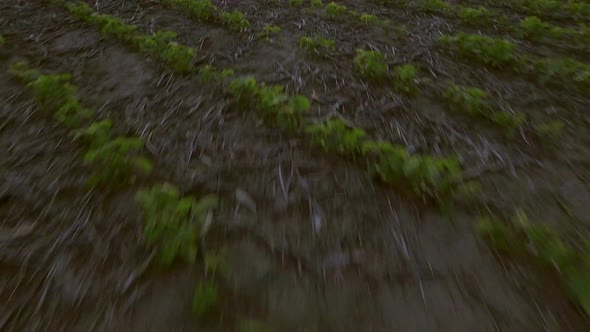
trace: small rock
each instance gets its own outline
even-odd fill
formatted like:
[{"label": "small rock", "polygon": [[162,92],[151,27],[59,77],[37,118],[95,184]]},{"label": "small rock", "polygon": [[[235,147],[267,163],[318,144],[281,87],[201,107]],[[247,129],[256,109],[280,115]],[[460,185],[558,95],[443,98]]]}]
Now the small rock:
[{"label": "small rock", "polygon": [[237,188],[235,192],[235,197],[236,199],[239,203],[244,205],[250,210],[254,213],[256,213],[256,204],[249,194],[243,190],[238,188]]}]

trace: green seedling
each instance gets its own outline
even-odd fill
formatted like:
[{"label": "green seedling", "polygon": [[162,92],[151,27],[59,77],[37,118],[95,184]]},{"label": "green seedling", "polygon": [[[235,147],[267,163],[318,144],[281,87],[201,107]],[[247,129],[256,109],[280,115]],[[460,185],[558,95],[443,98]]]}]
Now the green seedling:
[{"label": "green seedling", "polygon": [[530,64],[531,63],[540,82],[544,84],[557,86],[567,84],[574,85],[581,91],[590,93],[590,66],[573,59],[567,58],[531,58]]},{"label": "green seedling", "polygon": [[251,23],[247,20],[242,12],[236,10],[231,12],[222,12],[220,16],[222,22],[228,26],[232,30],[236,32],[242,32],[246,31],[251,27]]},{"label": "green seedling", "polygon": [[300,47],[310,53],[317,55],[327,55],[335,50],[335,41],[321,36],[313,37],[304,36],[300,38],[299,45]]},{"label": "green seedling", "polygon": [[188,13],[191,17],[200,20],[205,21],[209,20],[213,18],[217,15],[217,7],[209,0],[165,0],[170,6],[177,7],[182,9]]},{"label": "green seedling", "polygon": [[70,74],[56,74],[52,75],[39,75],[36,80],[32,81],[28,85],[33,91],[36,100],[45,108],[53,112],[55,112],[65,104],[72,96],[76,94],[76,87],[70,83],[71,78],[72,78]]},{"label": "green seedling", "polygon": [[362,129],[349,127],[341,118],[332,118],[323,123],[313,124],[309,125],[305,128],[305,132],[311,136],[311,140],[313,144],[322,147],[324,150],[354,157],[356,155],[360,154],[363,142],[368,138],[366,134]]},{"label": "green seedling", "polygon": [[75,17],[88,23],[91,23],[92,19],[92,17],[95,13],[93,9],[87,4],[83,2],[79,2],[77,3],[66,3],[64,4],[66,9]]},{"label": "green seedling", "polygon": [[515,44],[507,40],[477,35],[468,34],[461,32],[453,36],[441,36],[439,40],[442,46],[464,57],[481,62],[494,67],[515,66],[522,61],[517,54],[517,48]]},{"label": "green seedling", "polygon": [[281,108],[279,112],[276,115],[276,123],[278,127],[288,130],[294,130],[300,127],[302,123],[303,116],[308,112],[310,107],[310,103],[306,96],[299,95],[290,98],[285,106]]},{"label": "green seedling", "polygon": [[82,142],[91,148],[94,149],[98,148],[104,145],[109,141],[110,137],[110,131],[112,127],[112,122],[109,118],[101,121],[92,123],[89,127],[73,131],[72,133],[74,140],[80,141]]},{"label": "green seedling", "polygon": [[205,269],[207,273],[207,277],[214,279],[217,273],[221,274],[222,277],[226,278],[229,272],[229,268],[227,264],[227,260],[228,252],[227,247],[223,247],[222,249],[217,252],[207,252],[204,256],[204,261]]},{"label": "green seedling", "polygon": [[150,160],[139,155],[139,151],[143,146],[143,141],[138,138],[128,137],[118,137],[100,146],[92,148],[85,154],[84,159],[85,163],[93,166],[96,170],[90,178],[88,183],[92,188],[106,185],[115,186],[120,186],[125,184],[134,183],[137,172],[148,175],[152,169],[152,164]]},{"label": "green seedling", "polygon": [[175,71],[179,73],[190,73],[193,69],[193,61],[196,55],[196,53],[194,49],[190,47],[180,44],[176,42],[169,42],[166,48],[162,52],[157,55],[160,60],[170,67]]},{"label": "green seedling", "polygon": [[333,19],[341,19],[346,15],[348,10],[346,6],[342,5],[339,5],[334,2],[332,2],[326,6],[326,13],[328,18]]},{"label": "green seedling", "polygon": [[560,120],[554,120],[546,122],[537,125],[535,128],[537,134],[542,140],[550,145],[553,145],[558,143],[562,135],[563,130],[565,126],[564,122]]},{"label": "green seedling", "polygon": [[4,36],[0,34],[0,47],[3,47],[5,43],[5,39]]},{"label": "green seedling", "polygon": [[497,250],[506,253],[514,251],[515,244],[519,243],[517,234],[509,227],[501,221],[495,218],[489,217],[481,218],[476,222],[476,231],[489,242]]},{"label": "green seedling", "polygon": [[298,8],[303,6],[303,0],[289,0],[289,5],[292,7],[296,7]]},{"label": "green seedling", "polygon": [[212,280],[206,280],[199,282],[194,292],[192,310],[194,315],[199,319],[204,319],[208,315],[212,314],[218,309],[219,303],[219,296],[217,287],[216,283]]},{"label": "green seedling", "polygon": [[[378,156],[374,164],[369,165],[369,173],[378,176],[380,180],[386,183],[394,185],[406,191],[410,194],[425,199],[434,199],[438,201],[444,200],[454,192],[460,182],[462,174],[458,160],[454,158],[448,158],[414,155],[409,155],[404,148],[391,146],[388,150],[391,150]],[[368,150],[365,146],[364,151]]]},{"label": "green seedling", "polygon": [[[550,29],[550,25],[542,21],[537,17],[533,16],[531,17],[527,17],[521,21],[518,25],[518,33],[523,37],[533,40],[539,40],[545,36]],[[554,32],[557,33],[558,29]]]},{"label": "green seedling", "polygon": [[72,128],[79,126],[82,121],[88,118],[92,115],[91,111],[81,105],[76,95],[77,91],[76,87],[70,83],[71,75],[67,74],[57,74],[53,75],[39,75],[36,80],[30,82],[27,86],[32,89],[36,99],[41,105],[45,109],[53,113],[54,118],[60,122]]},{"label": "green seedling", "polygon": [[474,25],[487,24],[492,22],[493,18],[492,14],[485,8],[480,6],[476,8],[466,7],[458,7],[458,14],[461,20],[462,21],[467,24]]},{"label": "green seedling", "polygon": [[205,221],[209,212],[217,206],[217,198],[213,196],[206,196],[198,200],[191,196],[182,197],[177,188],[169,183],[155,185],[149,190],[140,190],[135,197],[143,211],[144,227],[143,233],[144,239],[148,245],[157,248],[157,262],[164,266],[169,266],[178,258],[188,262],[194,262],[197,252],[199,238]]},{"label": "green seedling", "polygon": [[301,122],[303,115],[309,110],[310,104],[307,98],[303,96],[296,96],[289,98],[284,92],[284,88],[279,85],[265,86],[267,85],[260,85],[256,94],[255,100],[256,98],[257,107],[262,114],[268,119],[273,120],[277,126],[284,129],[293,130],[297,128]]},{"label": "green seedling", "polygon": [[360,19],[361,22],[368,25],[378,25],[380,21],[380,20],[376,15],[368,14],[364,13],[366,14],[362,14],[359,19]]},{"label": "green seedling", "polygon": [[387,20],[383,20],[378,17],[375,15],[364,13],[359,16],[360,21],[364,24],[367,25],[373,25],[382,27],[386,27],[388,25],[389,21]]},{"label": "green seedling", "polygon": [[448,100],[452,110],[457,111],[471,115],[476,115],[481,114],[485,115],[491,113],[491,107],[487,99],[488,95],[485,91],[478,88],[458,86],[453,84],[447,90],[443,96]]},{"label": "green seedling", "polygon": [[416,66],[407,64],[402,66],[395,68],[394,73],[394,85],[397,90],[406,94],[412,96],[416,94],[418,90],[416,83],[417,75],[420,69]]},{"label": "green seedling", "polygon": [[425,11],[438,12],[443,13],[447,13],[451,12],[451,6],[447,3],[441,0],[419,0],[417,3],[418,8]]},{"label": "green seedling", "polygon": [[169,31],[159,31],[152,35],[147,35],[137,36],[133,41],[136,46],[143,53],[150,54],[155,53],[153,54],[161,53],[174,38],[176,38],[176,33]]},{"label": "green seedling", "polygon": [[383,80],[387,78],[389,74],[389,68],[385,60],[385,56],[381,52],[377,51],[366,51],[368,50],[357,49],[356,54],[354,58],[355,67],[358,72],[363,76],[370,79]]},{"label": "green seedling", "polygon": [[136,36],[133,41],[142,53],[155,57],[178,73],[185,74],[189,73],[193,71],[193,62],[197,52],[192,48],[172,41],[176,36],[175,32],[164,31],[160,31],[150,36]]},{"label": "green seedling", "polygon": [[312,8],[321,8],[323,5],[322,0],[311,0],[310,3]]},{"label": "green seedling", "polygon": [[579,1],[569,1],[565,2],[554,0],[514,0],[512,4],[512,8],[519,12],[532,15],[553,17],[566,16],[570,17],[575,20],[582,19],[590,15],[590,4]]},{"label": "green seedling", "polygon": [[94,17],[94,23],[99,29],[102,34],[108,37],[112,36],[113,37],[123,40],[131,40],[136,36],[137,27],[135,26],[126,24],[118,18],[113,17],[106,15],[97,14],[91,17]]},{"label": "green seedling", "polygon": [[234,75],[234,71],[231,69],[225,69],[220,71],[219,69],[212,65],[206,65],[201,68],[199,72],[200,78],[203,82],[212,82],[210,81],[220,82],[226,78],[230,77],[230,76]]},{"label": "green seedling", "polygon": [[524,114],[517,114],[515,115],[508,112],[498,112],[493,113],[491,117],[492,122],[501,127],[505,129],[508,136],[513,136],[518,129],[524,124],[526,119]]},{"label": "green seedling", "polygon": [[255,106],[259,92],[259,88],[256,81],[253,77],[249,77],[245,78],[235,79],[229,84],[229,89],[232,95],[235,97],[237,106],[243,110],[254,107]]},{"label": "green seedling", "polygon": [[272,35],[279,33],[281,30],[281,28],[277,26],[271,25],[267,25],[263,28],[262,32],[259,33],[258,36],[260,38],[270,39]]},{"label": "green seedling", "polygon": [[284,87],[280,85],[270,85],[272,86],[261,85],[258,89],[256,93],[256,97],[258,105],[258,109],[264,114],[274,116],[274,114],[278,113],[288,99],[288,96],[284,92]]},{"label": "green seedling", "polygon": [[21,82],[26,84],[30,83],[35,80],[41,75],[39,71],[35,69],[31,69],[26,61],[20,61],[10,65],[8,72],[13,76],[20,80]]}]

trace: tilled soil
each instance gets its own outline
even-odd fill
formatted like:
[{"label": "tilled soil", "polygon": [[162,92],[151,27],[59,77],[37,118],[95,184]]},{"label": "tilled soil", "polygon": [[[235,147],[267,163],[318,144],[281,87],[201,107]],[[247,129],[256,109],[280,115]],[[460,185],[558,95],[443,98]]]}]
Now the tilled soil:
[{"label": "tilled soil", "polygon": [[[286,134],[263,123],[255,114],[235,111],[221,86],[174,74],[119,42],[105,38],[58,7],[33,1],[6,1],[0,4],[0,30],[7,42],[0,50],[0,324],[1,331],[233,331],[238,321],[247,318],[266,322],[277,331],[586,331],[590,324],[577,306],[569,301],[551,272],[495,255],[472,227],[481,211],[459,206],[452,216],[442,215],[438,208],[401,197],[396,190],[373,182],[357,164],[314,149],[304,137]],[[237,76],[252,75],[262,82],[286,84],[289,91],[311,96],[313,117],[340,116],[380,138],[405,145],[412,153],[459,154],[468,174],[482,184],[478,198],[489,210],[511,213],[520,206],[534,219],[546,220],[564,228],[586,229],[589,222],[585,209],[589,200],[588,99],[574,91],[546,88],[518,75],[492,72],[440,53],[433,44],[440,33],[474,30],[444,17],[366,2],[342,2],[357,10],[375,13],[407,28],[408,34],[326,20],[319,10],[290,8],[286,0],[274,5],[255,1],[218,3],[222,8],[242,10],[255,26],[250,33],[234,33],[221,26],[191,20],[182,12],[151,1],[104,1],[91,1],[97,11],[114,15],[148,33],[164,29],[177,31],[179,41],[197,48],[202,62],[235,69]],[[167,180],[187,194],[217,193],[222,200],[207,247],[227,246],[229,273],[223,285],[221,314],[207,321],[198,321],[191,312],[192,294],[204,267],[179,263],[165,273],[149,266],[154,253],[141,242],[141,213],[132,196],[140,187]],[[137,135],[146,141],[146,153],[155,161],[155,172],[149,178],[117,192],[89,191],[85,183],[91,171],[81,162],[83,152],[64,129],[38,107],[27,90],[7,74],[8,64],[24,60],[48,73],[70,72],[83,102],[96,111],[96,118],[112,118],[116,133]],[[548,152],[524,132],[509,139],[485,123],[447,112],[443,101],[436,96],[443,83],[452,81],[479,86],[504,97],[506,103],[536,120],[559,114],[568,125],[559,150]],[[392,64],[417,63],[423,66],[421,92],[413,99],[397,94],[386,86],[372,86],[361,80],[352,69],[355,48],[375,48],[387,53]],[[338,54],[324,59],[310,57],[297,47],[300,36],[322,34],[337,39]],[[283,30],[269,41],[255,37],[265,24],[276,24]],[[564,49],[523,45],[535,52],[568,52]]]}]

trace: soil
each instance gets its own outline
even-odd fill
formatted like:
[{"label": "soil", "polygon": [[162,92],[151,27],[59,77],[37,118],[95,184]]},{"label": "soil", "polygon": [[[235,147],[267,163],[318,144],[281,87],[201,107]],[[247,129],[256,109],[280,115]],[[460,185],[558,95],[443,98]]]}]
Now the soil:
[{"label": "soil", "polygon": [[[373,182],[359,165],[312,148],[304,136],[291,135],[265,124],[255,114],[235,111],[221,86],[171,73],[153,60],[75,20],[62,8],[37,1],[3,1],[0,5],[0,32],[7,41],[0,49],[0,295],[0,331],[234,331],[241,319],[257,319],[280,331],[590,331],[590,321],[566,295],[553,273],[495,254],[472,227],[482,211],[459,205],[450,217],[436,207],[402,197],[395,189]],[[288,91],[311,97],[313,117],[321,118],[337,114],[376,137],[405,145],[410,151],[443,155],[458,154],[467,173],[482,186],[476,198],[489,210],[507,216],[522,207],[534,221],[550,222],[565,232],[586,232],[590,224],[587,211],[590,196],[589,99],[574,90],[543,86],[519,75],[479,67],[439,51],[434,43],[440,33],[475,30],[450,18],[367,1],[340,1],[356,11],[375,13],[407,28],[408,34],[326,19],[321,10],[291,8],[286,0],[273,5],[257,1],[215,1],[221,8],[242,10],[254,25],[249,33],[235,33],[219,25],[190,20],[183,11],[171,9],[155,1],[125,1],[103,0],[89,2],[96,10],[122,18],[146,33],[164,29],[176,31],[181,42],[198,48],[201,62],[235,70],[238,76],[252,75],[261,82],[286,84]],[[191,266],[179,263],[164,272],[152,267],[153,251],[142,243],[141,212],[133,197],[140,187],[165,181],[175,184],[186,194],[217,193],[222,200],[206,245],[208,249],[228,247],[228,276],[223,283],[219,313],[205,321],[197,320],[191,311],[193,289],[204,272],[201,262]],[[155,172],[150,178],[119,191],[89,191],[86,182],[91,170],[82,163],[83,149],[71,139],[67,129],[38,107],[27,90],[7,73],[8,65],[22,59],[47,73],[70,72],[83,103],[96,111],[96,119],[112,118],[116,133],[137,135],[146,141],[146,152],[155,162]],[[509,138],[488,123],[449,112],[437,93],[450,82],[482,87],[533,122],[559,117],[567,124],[558,149],[548,150],[526,131]],[[374,48],[386,53],[391,64],[418,63],[421,67],[421,92],[411,100],[384,86],[367,84],[354,72],[352,59],[356,48]],[[336,39],[337,53],[327,58],[312,57],[297,47],[300,36],[320,34]],[[270,40],[255,38],[266,24],[278,25],[282,31]],[[568,47],[537,48],[520,41],[532,52],[568,55]],[[494,35],[493,27],[481,29]]]}]

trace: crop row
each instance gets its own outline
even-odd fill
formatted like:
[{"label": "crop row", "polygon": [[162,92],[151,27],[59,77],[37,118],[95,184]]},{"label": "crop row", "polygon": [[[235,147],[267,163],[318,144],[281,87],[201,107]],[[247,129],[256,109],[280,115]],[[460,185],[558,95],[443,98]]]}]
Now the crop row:
[{"label": "crop row", "polygon": [[466,24],[480,26],[487,26],[509,32],[513,32],[522,37],[534,42],[546,41],[547,42],[567,42],[583,48],[587,48],[590,41],[590,28],[585,25],[580,25],[576,28],[557,26],[541,20],[536,16],[527,16],[516,24],[511,23],[509,18],[497,10],[489,9],[481,6],[477,7],[471,7],[459,5],[455,5],[439,0],[422,0],[417,4],[421,9],[438,13],[444,15],[458,18]]},{"label": "crop row", "polygon": [[454,35],[444,35],[440,37],[439,42],[440,46],[458,56],[498,69],[510,69],[518,73],[524,73],[535,77],[540,83],[544,84],[569,88],[585,93],[590,92],[590,66],[570,58],[563,57],[559,58],[550,58],[537,56],[524,53],[513,42],[503,39],[460,32]]},{"label": "crop row", "polygon": [[[362,157],[369,172],[384,182],[395,186],[413,197],[417,196],[425,200],[433,199],[439,202],[458,192],[463,186],[461,179],[462,172],[457,159],[420,155],[410,155],[403,147],[384,142],[371,140],[360,128],[333,126],[341,120],[333,119],[321,124],[311,124],[306,120],[310,102],[305,96],[288,96],[283,86],[259,84],[251,77],[229,80],[228,74],[234,73],[227,70],[220,72],[209,66],[199,69],[192,67],[183,67],[183,72],[192,73],[201,72],[201,77],[216,78],[220,83],[228,82],[227,86],[237,108],[257,111],[272,125],[291,132],[301,132],[308,133],[313,141],[327,150],[349,155],[355,159]],[[118,34],[112,34],[109,29],[106,34],[141,46],[147,41],[153,41],[160,33],[150,36],[136,34],[134,26],[127,25],[115,18],[90,12],[85,4],[66,6],[73,13],[84,13],[80,18],[96,25],[105,33],[103,21],[116,22],[117,31],[131,31],[122,38]],[[372,74],[372,61],[357,60],[361,65],[365,73]],[[166,64],[174,67],[178,64],[171,64],[167,57],[159,56],[161,47],[157,47],[155,55]],[[171,44],[176,49],[189,49],[188,47],[172,42],[163,45],[164,50]],[[363,132],[363,136],[352,140],[352,133]],[[348,147],[343,150],[337,146]]]},{"label": "crop row", "polygon": [[[83,106],[77,95],[77,88],[71,82],[71,74],[43,74],[37,70],[29,67],[26,62],[19,62],[12,65],[9,70],[11,74],[30,89],[36,101],[44,111],[52,114],[53,118],[70,129],[72,139],[80,143],[86,150],[83,160],[93,170],[87,183],[91,189],[121,189],[136,182],[137,177],[150,175],[152,168],[152,161],[141,154],[143,142],[140,138],[129,136],[113,136],[111,132],[113,122],[109,119],[91,122],[94,114],[91,110]],[[168,266],[178,258],[191,262],[195,260],[199,240],[203,233],[203,226],[208,212],[218,204],[215,196],[206,196],[198,200],[190,196],[182,197],[175,187],[167,183],[153,185],[148,189],[141,189],[137,192],[136,200],[143,210],[143,236],[147,245],[156,248],[156,262],[163,267]]]},{"label": "crop row", "polygon": [[[508,137],[512,137],[517,130],[523,129],[527,119],[523,113],[518,114],[514,114],[508,111],[499,111],[492,103],[487,92],[481,89],[474,87],[468,87],[451,84],[442,95],[448,101],[450,109],[455,112],[464,114],[471,117],[476,117],[486,119],[503,129],[505,133]],[[550,120],[550,121],[539,123],[533,127],[534,135],[542,141],[548,147],[554,146],[558,143],[565,124],[560,120]]]},{"label": "crop row", "polygon": [[332,152],[363,163],[370,174],[376,176],[383,182],[394,186],[408,196],[445,203],[451,196],[464,194],[469,187],[462,183],[462,174],[460,165],[457,159],[422,155],[410,155],[404,147],[372,139],[362,129],[349,126],[342,119],[332,118],[322,123],[305,123],[304,116],[310,106],[307,98],[300,96],[289,98],[284,92],[284,88],[278,85],[272,86],[257,83],[253,77],[233,80],[228,87],[238,108],[244,110],[252,110],[260,112],[262,116],[276,126],[292,130],[302,131],[310,137],[312,144],[316,145],[328,152]]},{"label": "crop row", "polygon": [[545,268],[552,269],[561,281],[569,296],[582,307],[586,314],[590,316],[590,239],[586,236],[582,236],[582,241],[574,241],[575,245],[569,243],[564,238],[555,228],[543,223],[531,223],[523,211],[518,211],[509,222],[505,222],[495,217],[488,217],[480,219],[477,224],[477,230],[490,244],[494,248],[500,252],[514,256],[525,256],[527,260],[538,264]]},{"label": "crop row", "polygon": [[[526,15],[553,18],[566,18],[569,20],[587,20],[590,15],[590,4],[579,1],[571,0],[567,1],[551,0],[510,0],[502,3],[506,6],[509,6],[512,11]],[[437,12],[444,14],[455,15],[461,16],[469,19],[470,18],[480,17],[488,20],[494,17],[503,16],[499,13],[494,12],[494,15],[489,15],[491,11],[489,11],[484,7],[480,6],[476,8],[450,4],[442,0],[420,0],[416,3],[419,9]],[[491,6],[498,5],[494,1]]]},{"label": "crop row", "polygon": [[221,10],[209,0],[162,0],[163,3],[172,7],[181,9],[187,13],[191,18],[206,22],[225,25],[235,32],[243,32],[249,30],[252,25],[242,12],[236,10],[230,12]]}]

